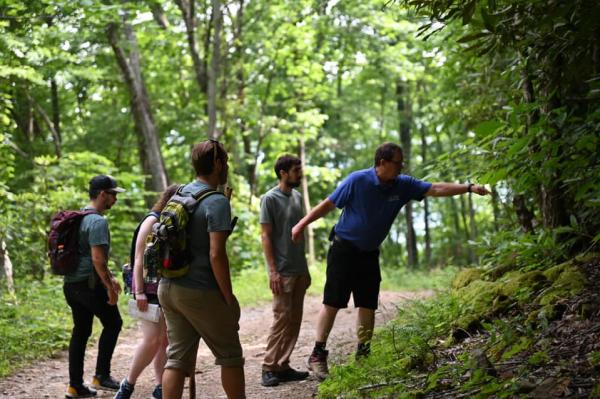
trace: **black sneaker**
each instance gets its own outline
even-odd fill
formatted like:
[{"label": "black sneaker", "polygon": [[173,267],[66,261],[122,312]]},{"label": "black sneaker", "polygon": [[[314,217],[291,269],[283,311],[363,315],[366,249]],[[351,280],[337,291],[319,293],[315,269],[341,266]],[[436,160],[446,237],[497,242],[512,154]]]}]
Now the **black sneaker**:
[{"label": "black sneaker", "polygon": [[262,372],[261,385],[267,387],[271,387],[279,385],[280,381],[280,380],[274,372],[270,371],[263,370]]},{"label": "black sneaker", "polygon": [[300,371],[290,368],[287,369],[276,373],[276,377],[282,382],[293,381],[300,381],[306,379],[309,375],[309,373],[305,371]]},{"label": "black sneaker", "polygon": [[98,375],[93,377],[92,383],[92,387],[98,390],[118,391],[120,387],[120,383],[110,376],[111,375],[106,376]]},{"label": "black sneaker", "polygon": [[130,384],[125,377],[120,384],[119,389],[113,399],[130,399],[134,391],[134,385]]},{"label": "black sneaker", "polygon": [[98,394],[97,393],[94,389],[91,389],[84,385],[80,385],[82,386],[69,386],[65,395],[66,398],[87,398],[94,397]]},{"label": "black sneaker", "polygon": [[162,384],[157,384],[159,385],[156,385],[152,393],[152,399],[162,399]]}]

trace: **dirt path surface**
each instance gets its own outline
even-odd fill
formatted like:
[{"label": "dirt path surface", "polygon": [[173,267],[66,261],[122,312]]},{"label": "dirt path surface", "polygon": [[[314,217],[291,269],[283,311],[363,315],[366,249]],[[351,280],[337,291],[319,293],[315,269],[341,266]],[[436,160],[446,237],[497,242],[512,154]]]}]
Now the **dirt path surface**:
[{"label": "dirt path surface", "polygon": [[[258,398],[280,399],[303,398],[312,398],[316,393],[318,382],[311,376],[306,381],[285,383],[273,388],[265,388],[260,385],[261,365],[272,317],[271,304],[242,309],[240,324],[240,335],[246,361],[245,369],[247,398],[251,399]],[[68,380],[68,361],[66,352],[62,352],[51,359],[38,362],[0,381],[0,398],[63,398]],[[330,364],[343,363],[355,348],[355,332],[356,310],[352,308],[340,310],[328,342],[330,353]],[[197,360],[196,373],[197,398],[207,399],[226,398],[220,383],[220,368],[214,365],[214,359],[206,346],[201,343]],[[321,298],[307,296],[300,336],[291,360],[291,367],[306,371],[306,360],[312,349],[317,315],[321,305]],[[112,364],[112,373],[115,378],[120,379],[127,375],[133,352],[141,335],[137,327],[122,332],[118,342]],[[430,291],[417,294],[402,292],[382,292],[380,296],[380,304],[376,317],[376,325],[382,325],[393,317],[396,309],[404,300],[430,295]],[[133,398],[149,398],[154,385],[152,368],[148,367],[138,379]],[[85,371],[85,379],[89,382],[94,371],[96,356],[96,344],[86,352]],[[112,398],[115,393],[99,391],[97,398]],[[188,398],[187,383],[184,398]]]}]

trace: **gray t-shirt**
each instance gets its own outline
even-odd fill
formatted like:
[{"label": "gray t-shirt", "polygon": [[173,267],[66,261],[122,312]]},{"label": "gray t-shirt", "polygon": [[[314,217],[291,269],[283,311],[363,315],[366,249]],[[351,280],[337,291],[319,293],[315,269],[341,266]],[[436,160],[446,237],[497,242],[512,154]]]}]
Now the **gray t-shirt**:
[{"label": "gray t-shirt", "polygon": [[[186,275],[179,278],[167,279],[173,283],[185,287],[206,290],[215,290],[219,289],[210,264],[209,255],[210,245],[209,232],[231,231],[231,212],[229,200],[222,194],[213,194],[203,199],[192,215],[187,227],[188,243],[191,253],[190,269]],[[199,191],[211,188],[206,184],[198,181],[194,181],[183,188],[182,193],[190,195]]]},{"label": "gray t-shirt", "polygon": [[270,224],[272,228],[271,240],[273,249],[273,253],[276,266],[279,273],[284,276],[291,276],[304,274],[308,274],[308,268],[306,260],[304,238],[297,243],[292,242],[291,237],[291,231],[293,226],[300,221],[304,215],[304,208],[301,194],[297,191],[292,189],[290,194],[281,191],[277,185],[262,196],[261,201],[260,224]]},{"label": "gray t-shirt", "polygon": [[[65,275],[64,282],[69,283],[79,282],[87,280],[93,272],[94,268],[92,261],[91,250],[91,246],[100,246],[104,247],[107,258],[110,246],[110,236],[108,223],[104,217],[99,214],[90,214],[83,217],[79,229],[78,246],[79,260],[79,264],[76,270],[72,273]],[[89,207],[85,207],[84,210],[89,210],[94,208]]]}]

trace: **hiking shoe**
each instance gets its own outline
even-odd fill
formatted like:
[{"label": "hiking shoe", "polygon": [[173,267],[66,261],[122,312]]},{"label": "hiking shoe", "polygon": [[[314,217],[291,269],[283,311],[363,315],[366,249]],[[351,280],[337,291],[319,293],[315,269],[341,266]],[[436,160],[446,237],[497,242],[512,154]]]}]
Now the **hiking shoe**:
[{"label": "hiking shoe", "polygon": [[308,360],[308,369],[316,376],[319,381],[323,381],[329,374],[327,362],[328,350],[323,350],[321,351],[313,351]]},{"label": "hiking shoe", "polygon": [[119,389],[113,399],[130,399],[133,393],[134,389],[134,385],[130,384],[125,377],[120,384]]},{"label": "hiking shoe", "polygon": [[84,385],[82,385],[77,387],[75,386],[69,386],[65,395],[66,398],[87,398],[94,397],[98,394],[97,393],[94,389],[91,389]]},{"label": "hiking shoe", "polygon": [[288,369],[278,372],[275,373],[277,378],[282,382],[293,381],[300,381],[305,379],[308,377],[309,373],[305,371],[301,371],[295,370],[291,368],[288,368]]},{"label": "hiking shoe", "polygon": [[120,383],[113,378],[109,374],[108,376],[104,376],[98,375],[100,376],[94,376],[92,382],[92,387],[98,390],[118,391],[120,387]]},{"label": "hiking shoe", "polygon": [[271,387],[279,385],[280,381],[280,380],[275,373],[271,371],[263,370],[262,372],[261,385],[267,387]]},{"label": "hiking shoe", "polygon": [[156,385],[152,393],[152,399],[162,399],[162,384],[157,384],[159,385]]}]

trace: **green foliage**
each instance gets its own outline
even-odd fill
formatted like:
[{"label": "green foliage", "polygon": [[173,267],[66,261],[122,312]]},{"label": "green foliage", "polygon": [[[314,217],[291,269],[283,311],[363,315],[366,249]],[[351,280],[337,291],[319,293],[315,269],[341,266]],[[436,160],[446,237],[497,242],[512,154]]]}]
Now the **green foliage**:
[{"label": "green foliage", "polygon": [[[0,378],[5,376],[34,360],[46,358],[59,351],[67,348],[72,328],[71,315],[70,309],[66,303],[62,291],[62,279],[57,277],[52,277],[41,281],[29,278],[19,279],[16,289],[16,298],[3,292],[0,307],[0,364]],[[100,323],[95,323],[91,343],[100,335],[101,327]],[[122,310],[126,308],[127,296],[121,296],[119,305]],[[128,315],[122,314],[126,326],[130,326],[133,322]]]}]

